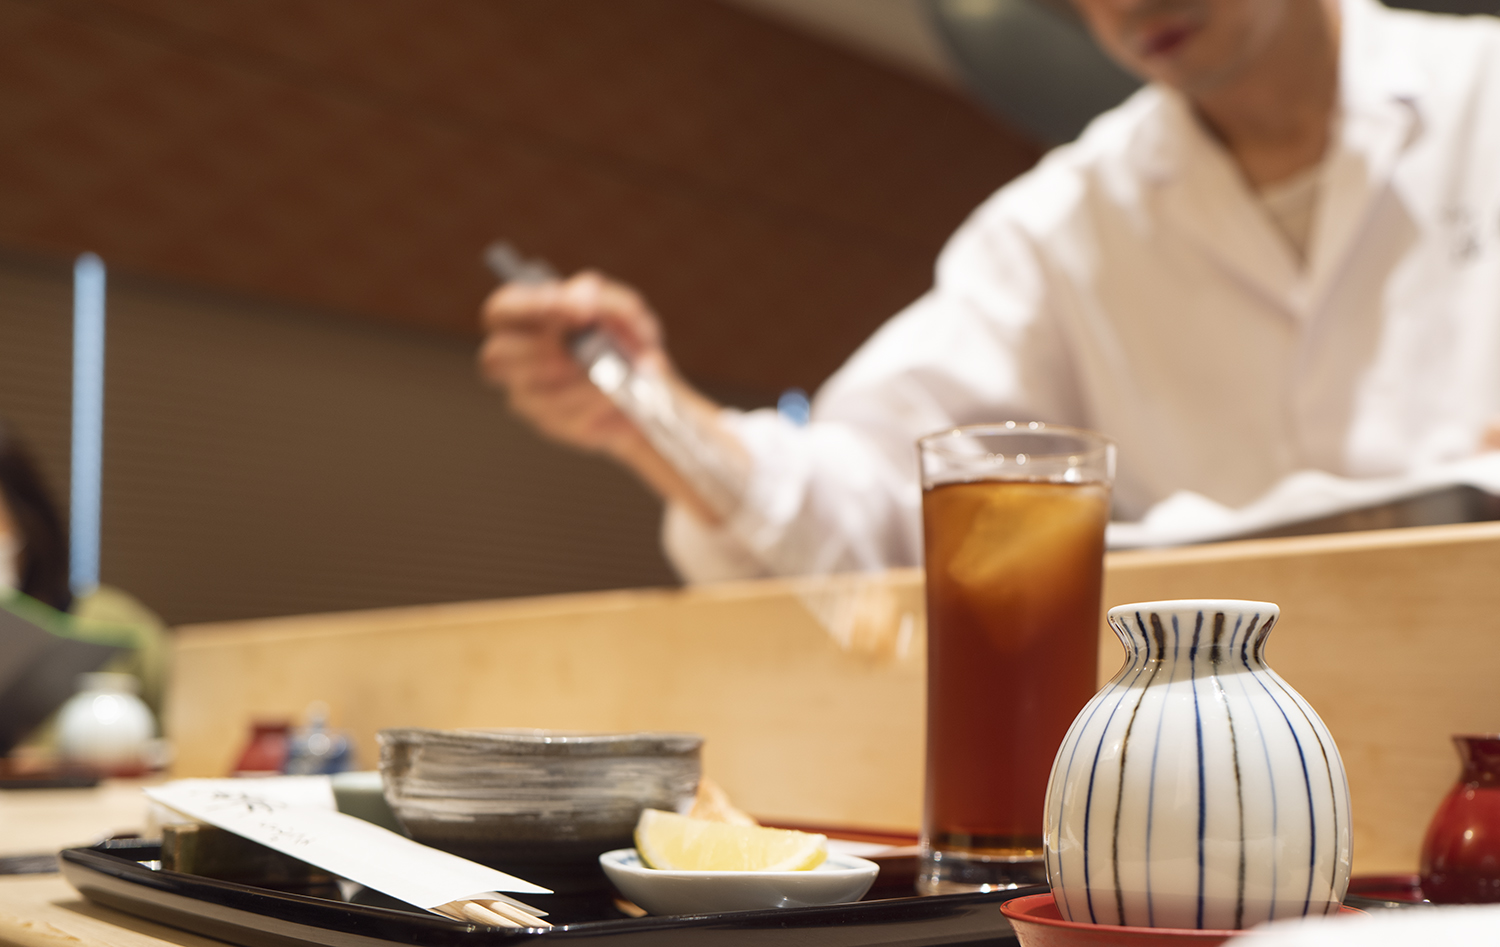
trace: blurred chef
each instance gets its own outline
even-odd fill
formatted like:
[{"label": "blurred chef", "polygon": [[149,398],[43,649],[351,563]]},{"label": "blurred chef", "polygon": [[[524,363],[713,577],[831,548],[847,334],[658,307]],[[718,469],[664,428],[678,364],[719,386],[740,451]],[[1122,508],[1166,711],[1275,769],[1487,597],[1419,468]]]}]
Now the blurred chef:
[{"label": "blurred chef", "polygon": [[[1097,429],[1119,442],[1116,518],[1135,519],[1175,491],[1189,489],[1228,506],[1246,505],[1292,472],[1311,469],[1353,478],[1402,474],[1476,453],[1500,410],[1500,59],[1500,21],[1391,11],[1369,0],[1076,0],[1102,48],[1149,84],[982,205],[955,234],[938,260],[934,288],[882,327],[818,392],[808,427],[798,427],[769,411],[724,411],[688,387],[671,367],[656,318],[635,291],[589,273],[556,284],[503,286],[484,305],[483,372],[508,391],[512,408],[554,439],[610,455],[634,470],[668,502],[664,544],[686,579],[868,568],[919,563],[921,546],[915,437],[962,423],[1035,419]],[[685,408],[747,472],[739,501],[732,510],[715,509],[586,378],[563,346],[567,333],[588,325],[602,325],[637,362],[660,372]]]}]

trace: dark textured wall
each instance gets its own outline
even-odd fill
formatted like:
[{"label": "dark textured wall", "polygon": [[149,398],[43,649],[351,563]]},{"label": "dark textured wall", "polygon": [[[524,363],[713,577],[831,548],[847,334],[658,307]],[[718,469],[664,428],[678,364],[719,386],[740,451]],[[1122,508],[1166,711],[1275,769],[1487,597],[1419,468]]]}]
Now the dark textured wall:
[{"label": "dark textured wall", "polygon": [[680,363],[711,390],[765,403],[785,386],[815,387],[879,322],[924,290],[940,242],[980,199],[1034,160],[1034,149],[957,96],[709,0],[0,0],[0,406],[34,443],[59,498],[67,497],[69,329],[67,263],[80,250],[98,251],[111,269],[102,575],[178,622],[672,582],[655,540],[658,505],[637,482],[609,464],[544,443],[512,419],[472,373],[476,309],[490,286],[478,253],[500,235],[566,269],[592,265],[637,284],[658,304]]},{"label": "dark textured wall", "polygon": [[0,245],[70,254],[92,248],[116,268],[462,335],[473,334],[476,307],[488,284],[476,258],[485,242],[502,235],[568,269],[592,265],[639,285],[660,307],[677,357],[691,376],[762,392],[818,384],[876,324],[921,292],[942,239],[980,199],[1036,158],[1032,147],[956,96],[711,0],[214,0],[0,0]]},{"label": "dark textured wall", "polygon": [[[545,443],[501,409],[498,398],[472,381],[470,348],[460,340],[184,290],[153,281],[116,275],[110,282],[100,577],[131,592],[174,623],[672,583],[673,575],[656,547],[659,506],[631,476],[610,463]],[[26,435],[56,498],[67,500],[70,289],[66,268],[0,255],[0,410]]]}]

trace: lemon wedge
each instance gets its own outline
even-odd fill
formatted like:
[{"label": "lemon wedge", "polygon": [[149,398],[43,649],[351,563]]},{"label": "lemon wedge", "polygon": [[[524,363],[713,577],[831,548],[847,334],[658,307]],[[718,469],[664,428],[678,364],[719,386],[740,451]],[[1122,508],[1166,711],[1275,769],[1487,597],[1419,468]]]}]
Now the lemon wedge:
[{"label": "lemon wedge", "polygon": [[661,810],[648,809],[643,811],[635,831],[636,848],[643,863],[653,869],[727,871],[796,871],[813,869],[823,862],[827,855],[826,837],[820,834],[700,820]]}]

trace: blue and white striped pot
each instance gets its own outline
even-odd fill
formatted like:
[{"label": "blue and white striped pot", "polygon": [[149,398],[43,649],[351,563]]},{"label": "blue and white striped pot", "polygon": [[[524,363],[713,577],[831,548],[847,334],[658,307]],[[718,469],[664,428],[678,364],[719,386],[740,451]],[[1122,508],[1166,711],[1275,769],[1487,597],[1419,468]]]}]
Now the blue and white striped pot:
[{"label": "blue and white striped pot", "polygon": [[1074,922],[1197,929],[1243,929],[1269,919],[1337,912],[1348,885],[1351,854],[1350,806],[1344,769],[1331,736],[1310,705],[1263,662],[1266,637],[1280,614],[1275,604],[1229,600],[1183,600],[1125,605],[1109,610],[1108,621],[1128,651],[1125,667],[1083,708],[1058,750],[1047,792],[1044,833],[1048,877],[1061,915]]}]

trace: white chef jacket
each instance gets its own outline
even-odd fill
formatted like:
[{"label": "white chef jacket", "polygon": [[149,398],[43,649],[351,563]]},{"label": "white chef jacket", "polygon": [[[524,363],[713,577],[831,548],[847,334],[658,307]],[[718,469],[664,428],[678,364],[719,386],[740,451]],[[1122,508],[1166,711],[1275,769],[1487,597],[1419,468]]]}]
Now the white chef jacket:
[{"label": "white chef jacket", "polygon": [[938,260],[934,288],[879,329],[817,393],[809,426],[798,428],[768,410],[724,418],[751,452],[753,472],[741,507],[722,529],[708,529],[682,510],[668,510],[663,540],[686,579],[851,570],[920,563],[922,551],[916,437],[959,424],[1034,419],[1098,430],[1118,442],[1115,518],[1134,519],[1177,490],[1191,490],[1230,507],[1247,504],[1293,472],[1315,469],[1347,477],[1390,476],[1473,454],[1486,421],[1500,415],[1500,20],[1390,11],[1369,0],[1344,0],[1339,103],[1305,264],[1279,232],[1227,151],[1204,129],[1181,94],[1149,85],[986,201],[954,235]]}]

